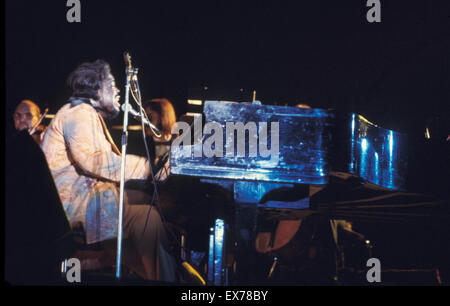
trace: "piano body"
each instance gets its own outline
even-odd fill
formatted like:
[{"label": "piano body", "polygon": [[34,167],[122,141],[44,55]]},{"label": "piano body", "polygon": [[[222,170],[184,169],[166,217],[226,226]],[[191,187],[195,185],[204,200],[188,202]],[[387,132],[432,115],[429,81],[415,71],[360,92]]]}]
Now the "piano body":
[{"label": "piano body", "polygon": [[[364,183],[378,192],[403,194],[408,188],[408,166],[409,148],[407,135],[379,127],[358,114],[343,114],[330,110],[264,105],[257,103],[237,103],[214,101],[206,101],[204,105],[203,118],[197,117],[190,129],[183,128],[178,145],[173,145],[171,151],[171,174],[201,178],[201,182],[219,185],[234,196],[234,219],[232,223],[239,278],[248,280],[252,267],[251,253],[257,228],[258,209],[281,211],[288,209],[303,212],[319,211],[328,214],[332,218],[353,219],[376,218],[395,219],[412,216],[408,213],[402,214],[401,210],[391,210],[395,205],[378,209],[370,206],[373,201],[356,199],[354,207],[350,201],[335,204],[340,200],[338,192],[330,193],[337,198],[329,201],[329,196],[322,197],[319,191],[317,201],[310,191],[312,186],[319,190],[325,189],[331,180],[341,176],[356,179],[358,187]],[[224,268],[224,220],[218,219],[211,231],[208,282],[219,286],[227,283]],[[245,142],[245,153],[239,152],[238,141]],[[238,122],[242,123],[240,132],[233,130]],[[209,123],[214,123],[213,128],[203,130]],[[427,202],[421,198],[415,202]]]},{"label": "piano body", "polygon": [[[187,148],[173,147],[171,153],[171,172],[175,174],[219,179],[300,184],[327,184],[329,171],[343,171],[359,176],[379,186],[402,191],[406,188],[407,152],[407,136],[403,134],[376,126],[359,114],[351,114],[337,124],[336,115],[331,111],[316,109],[211,101],[206,101],[204,109],[205,123],[218,122],[223,129],[223,153],[221,157],[195,156],[194,152],[204,145],[204,141],[210,135],[194,140],[195,144]],[[245,134],[246,156],[238,156],[236,151],[237,133],[230,134],[226,129],[229,122],[234,123],[240,122],[245,125],[250,122],[255,124],[266,123],[270,128],[270,123],[278,123],[278,150],[276,158],[256,156],[248,156],[253,147],[262,142],[267,142],[269,147],[271,138],[268,132],[264,133],[266,139],[259,139],[259,133],[249,136],[257,140],[250,144],[250,138]],[[330,154],[338,150],[343,150],[338,155],[341,160],[332,161],[334,165],[330,165]],[[235,145],[233,156],[227,157],[228,147]],[[348,140],[338,144],[334,143],[339,137]]]}]

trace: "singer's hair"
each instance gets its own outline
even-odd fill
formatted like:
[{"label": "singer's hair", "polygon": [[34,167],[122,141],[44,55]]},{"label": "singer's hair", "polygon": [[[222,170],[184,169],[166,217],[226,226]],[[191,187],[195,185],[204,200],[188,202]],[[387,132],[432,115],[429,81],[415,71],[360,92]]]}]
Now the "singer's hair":
[{"label": "singer's hair", "polygon": [[86,62],[81,64],[72,72],[70,74],[67,79],[67,84],[72,90],[72,96],[76,97],[91,98],[95,100],[99,100],[98,90],[101,89],[102,85],[104,81],[107,77],[111,70],[110,65],[104,60],[99,59],[93,62]]},{"label": "singer's hair", "polygon": [[172,126],[176,123],[176,116],[174,108],[172,104],[168,99],[164,98],[159,98],[157,99],[152,99],[144,102],[144,108],[149,108],[153,111],[159,114],[159,121],[156,125],[160,130],[164,139],[170,138],[171,134],[171,130]]}]

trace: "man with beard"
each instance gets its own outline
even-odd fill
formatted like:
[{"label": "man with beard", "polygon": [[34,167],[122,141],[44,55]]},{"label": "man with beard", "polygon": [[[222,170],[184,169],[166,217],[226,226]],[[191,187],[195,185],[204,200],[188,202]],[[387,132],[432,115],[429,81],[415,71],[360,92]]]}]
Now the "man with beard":
[{"label": "man with beard", "polygon": [[[41,143],[41,139],[43,135],[45,128],[43,125],[36,126],[41,116],[40,108],[36,103],[30,100],[23,100],[17,106],[13,115],[14,126],[17,131],[21,131],[26,130],[31,133],[34,140],[39,144]],[[34,132],[30,131],[34,128]]]},{"label": "man with beard", "polygon": [[[71,227],[84,229],[87,244],[102,243],[109,251],[108,259],[115,258],[115,243],[117,235],[119,208],[119,188],[121,165],[121,154],[114,143],[103,120],[116,117],[120,113],[119,95],[108,63],[102,60],[80,64],[68,77],[67,84],[73,91],[68,103],[59,110],[50,124],[41,145],[58,190],[59,195]],[[127,200],[125,194],[123,221],[124,246],[123,251],[123,263],[135,273],[144,278],[150,280],[176,281],[175,262],[168,252],[166,233],[157,208],[146,205],[131,205]],[[125,179],[146,179],[150,173],[149,163],[145,158],[131,155],[126,155]],[[108,260],[102,257],[99,261]]]},{"label": "man with beard", "polygon": [[30,100],[22,100],[17,106],[13,115],[15,129],[19,131],[27,129],[29,130],[36,124],[39,119],[40,115],[40,109],[37,104]]}]

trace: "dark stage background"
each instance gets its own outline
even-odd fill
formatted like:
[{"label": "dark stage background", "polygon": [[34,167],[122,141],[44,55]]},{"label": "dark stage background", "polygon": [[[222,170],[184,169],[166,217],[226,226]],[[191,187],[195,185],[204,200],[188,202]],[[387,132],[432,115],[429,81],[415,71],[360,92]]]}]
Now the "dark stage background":
[{"label": "dark stage background", "polygon": [[[68,23],[66,1],[39,1],[7,0],[6,5],[6,128],[10,132],[14,107],[24,98],[35,100],[43,108],[48,107],[54,114],[70,95],[64,83],[67,76],[80,62],[102,58],[110,62],[123,98],[124,88],[124,66],[122,54],[126,50],[130,51],[135,65],[140,68],[139,76],[143,99],[165,96],[172,100],[179,115],[186,111],[186,100],[191,89],[207,88],[224,92],[222,99],[234,99],[241,87],[249,97],[253,89],[263,104],[292,105],[303,102],[315,107],[357,112],[383,127],[409,133],[422,133],[423,123],[429,116],[448,118],[450,97],[450,2],[419,0],[381,0],[381,23],[368,23],[366,19],[366,0],[326,1],[197,1],[129,1],[81,0],[81,23]],[[120,124],[123,118],[119,118],[111,124]]]}]

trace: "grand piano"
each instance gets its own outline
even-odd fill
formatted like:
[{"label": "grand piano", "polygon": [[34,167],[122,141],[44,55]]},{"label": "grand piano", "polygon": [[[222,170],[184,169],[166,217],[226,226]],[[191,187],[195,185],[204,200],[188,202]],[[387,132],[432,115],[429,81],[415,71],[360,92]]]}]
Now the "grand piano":
[{"label": "grand piano", "polygon": [[[236,258],[238,279],[248,280],[253,270],[251,255],[258,224],[258,213],[262,210],[280,215],[289,210],[291,218],[300,218],[306,214],[321,213],[333,219],[398,221],[415,222],[425,217],[447,218],[449,204],[446,194],[437,196],[428,190],[418,190],[425,178],[420,178],[420,159],[411,148],[411,136],[380,127],[356,113],[341,113],[330,110],[264,105],[258,102],[238,103],[215,101],[205,101],[203,114],[194,116],[192,124],[180,125],[180,137],[173,143],[170,154],[171,175],[198,178],[202,183],[216,185],[232,195],[233,207],[233,219],[217,218],[211,226],[209,246],[208,283],[215,285],[229,284],[224,255],[226,248],[233,248]],[[448,157],[441,171],[448,177]],[[438,179],[434,190],[442,190],[442,180]],[[232,236],[232,243],[225,243],[229,240],[228,233]],[[448,153],[448,145],[444,151]]]}]

